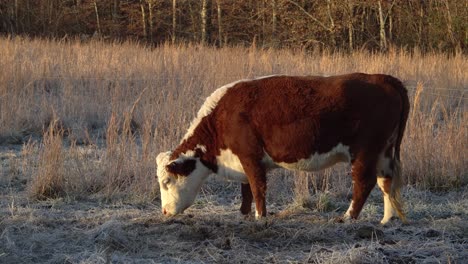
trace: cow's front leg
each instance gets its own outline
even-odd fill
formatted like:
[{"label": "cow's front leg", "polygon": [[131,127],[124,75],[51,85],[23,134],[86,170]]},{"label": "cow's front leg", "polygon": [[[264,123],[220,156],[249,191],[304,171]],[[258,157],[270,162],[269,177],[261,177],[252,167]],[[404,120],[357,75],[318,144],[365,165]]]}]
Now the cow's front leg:
[{"label": "cow's front leg", "polygon": [[243,183],[241,184],[242,202],[240,210],[243,215],[248,215],[251,211],[251,207],[253,199],[253,197],[250,185],[247,183]]},{"label": "cow's front leg", "polygon": [[260,162],[244,161],[242,164],[250,185],[251,191],[255,200],[256,210],[255,214],[256,220],[266,216],[266,191],[267,187],[266,178],[266,169],[262,166]]}]

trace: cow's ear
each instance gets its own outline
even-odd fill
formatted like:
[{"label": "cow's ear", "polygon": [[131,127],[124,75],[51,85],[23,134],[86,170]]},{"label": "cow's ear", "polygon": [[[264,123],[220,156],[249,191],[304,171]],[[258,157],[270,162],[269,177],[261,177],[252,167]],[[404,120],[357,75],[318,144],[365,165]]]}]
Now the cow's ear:
[{"label": "cow's ear", "polygon": [[182,176],[188,176],[195,169],[196,165],[196,160],[194,159],[178,159],[166,165],[166,170],[170,173]]}]

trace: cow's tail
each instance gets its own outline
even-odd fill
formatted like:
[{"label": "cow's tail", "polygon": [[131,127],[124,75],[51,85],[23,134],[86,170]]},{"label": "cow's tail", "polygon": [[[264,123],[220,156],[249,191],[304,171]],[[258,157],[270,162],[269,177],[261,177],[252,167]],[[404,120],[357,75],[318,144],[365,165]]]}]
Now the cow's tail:
[{"label": "cow's tail", "polygon": [[401,81],[391,76],[387,76],[386,81],[392,85],[392,86],[400,95],[402,103],[402,110],[400,114],[400,120],[398,128],[398,133],[394,147],[393,166],[392,184],[389,196],[392,206],[395,210],[399,217],[403,222],[406,222],[406,217],[403,208],[403,203],[401,197],[401,188],[403,185],[402,173],[400,157],[400,148],[406,126],[407,121],[409,114],[410,106],[409,99],[407,94],[407,90],[404,86]]}]

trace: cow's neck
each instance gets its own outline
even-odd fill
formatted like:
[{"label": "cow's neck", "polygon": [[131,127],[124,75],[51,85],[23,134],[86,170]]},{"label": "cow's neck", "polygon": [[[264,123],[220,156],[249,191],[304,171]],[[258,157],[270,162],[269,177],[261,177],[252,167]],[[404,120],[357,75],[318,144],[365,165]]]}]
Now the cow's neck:
[{"label": "cow's neck", "polygon": [[216,162],[216,150],[218,149],[215,130],[208,120],[208,118],[204,118],[189,137],[183,139],[182,141],[171,154],[171,160],[176,159],[182,155],[187,155],[188,153],[192,153],[199,157],[201,162],[215,173],[217,172],[218,168]]}]

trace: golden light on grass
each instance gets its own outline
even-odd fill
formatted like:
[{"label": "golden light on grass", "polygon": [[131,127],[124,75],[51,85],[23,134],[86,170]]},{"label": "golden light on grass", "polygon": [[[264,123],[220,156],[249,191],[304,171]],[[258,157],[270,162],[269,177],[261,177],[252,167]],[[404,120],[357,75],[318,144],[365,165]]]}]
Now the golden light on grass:
[{"label": "golden light on grass", "polygon": [[[71,171],[65,178],[87,176],[87,184],[100,187],[79,188],[75,186],[72,190],[101,190],[110,195],[120,192],[143,197],[149,197],[155,180],[154,158],[158,152],[172,148],[179,142],[206,96],[222,85],[236,80],[274,74],[309,75],[333,75],[351,72],[386,73],[400,78],[407,85],[412,102],[411,116],[403,142],[402,151],[403,174],[407,182],[426,188],[443,189],[466,185],[468,166],[465,161],[468,141],[466,102],[466,89],[468,82],[468,59],[461,52],[451,55],[433,53],[423,54],[419,52],[393,48],[386,54],[357,51],[350,54],[337,52],[310,53],[305,50],[283,50],[231,47],[217,49],[191,44],[174,46],[166,44],[153,48],[130,42],[119,43],[60,41],[20,38],[0,38],[0,49],[0,139],[6,139],[13,135],[20,139],[44,137],[44,144],[40,149],[40,166],[31,169],[31,175],[42,175],[29,183],[32,194],[45,194],[46,185],[63,184],[61,173]],[[309,184],[320,191],[337,188],[347,193],[350,183],[346,168],[340,168],[319,173],[309,179]],[[72,142],[91,144],[104,152],[92,157],[81,155],[80,161],[85,169],[74,168],[78,163],[61,157],[73,157],[72,152],[82,147],[70,148]],[[54,116],[68,133],[63,139],[57,138],[57,134],[41,131]],[[280,174],[290,175],[294,173],[284,171]],[[297,195],[305,195],[302,190]]]}]

